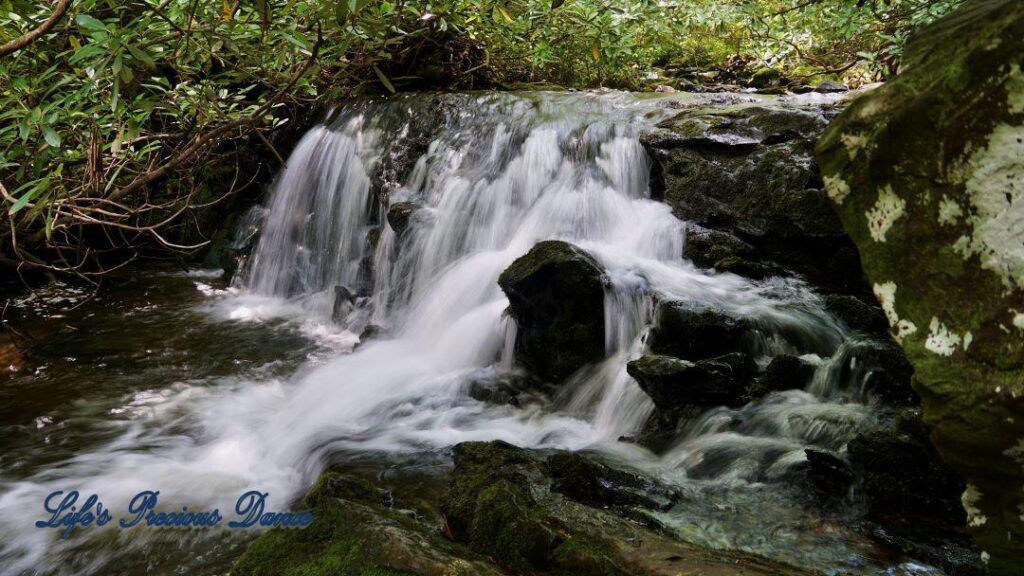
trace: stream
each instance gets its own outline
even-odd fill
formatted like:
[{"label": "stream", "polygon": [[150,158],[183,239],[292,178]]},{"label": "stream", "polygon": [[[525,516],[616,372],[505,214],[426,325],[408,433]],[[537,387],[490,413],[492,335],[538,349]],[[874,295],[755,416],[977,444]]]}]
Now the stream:
[{"label": "stream", "polygon": [[[685,541],[719,549],[737,549],[829,574],[943,574],[922,561],[887,556],[849,522],[861,512],[854,501],[842,511],[822,511],[784,480],[809,447],[836,450],[877,422],[886,409],[836,367],[849,360],[856,336],[826,311],[821,296],[801,280],[773,278],[757,281],[698,267],[681,256],[685,225],[666,204],[650,199],[650,160],[638,141],[639,133],[687,105],[714,105],[722,95],[637,95],[613,93],[459,94],[439,98],[404,97],[335,111],[327,125],[312,128],[298,144],[262,206],[253,209],[238,231],[243,240],[251,223],[262,229],[249,256],[230,284],[215,270],[146,270],[72,311],[57,311],[85,294],[67,288],[15,302],[24,310],[36,309],[48,335],[30,350],[30,362],[0,385],[0,574],[224,574],[256,531],[87,528],[64,540],[53,530],[36,529],[45,496],[59,489],[99,495],[107,507],[122,511],[140,490],[158,490],[167,509],[231,510],[239,494],[253,489],[269,493],[268,510],[287,510],[329,465],[369,476],[401,495],[443,492],[453,444],[498,439],[532,449],[583,451],[676,488],[686,497],[656,518]],[[765,330],[749,347],[762,368],[777,354],[800,354],[817,367],[806,389],[778,391],[738,408],[716,407],[697,416],[666,450],[657,454],[629,440],[642,431],[655,406],[626,372],[626,362],[641,356],[657,300],[681,300],[751,320]],[[567,240],[591,254],[606,272],[605,360],[574,375],[554,393],[526,397],[517,406],[481,402],[469,395],[473,383],[515,370],[515,327],[496,279],[512,262],[545,239]],[[409,224],[398,234],[376,197],[383,188],[390,204],[409,203]],[[402,174],[379,177],[418,137],[425,143]],[[838,97],[809,94],[805,102]],[[353,297],[337,299],[338,285]]]}]

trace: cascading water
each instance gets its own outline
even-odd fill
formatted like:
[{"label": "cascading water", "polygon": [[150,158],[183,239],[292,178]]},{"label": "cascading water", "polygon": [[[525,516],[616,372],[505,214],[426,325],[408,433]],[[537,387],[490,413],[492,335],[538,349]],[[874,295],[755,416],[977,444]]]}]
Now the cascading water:
[{"label": "cascading water", "polygon": [[[298,145],[270,195],[261,237],[243,273],[240,292],[216,295],[207,306],[215,318],[249,322],[284,318],[351,349],[366,326],[376,324],[384,335],[360,344],[352,353],[314,361],[288,380],[220,381],[215,386],[174,388],[151,403],[150,418],[131,421],[113,441],[22,479],[3,478],[0,510],[7,520],[0,528],[4,574],[17,574],[35,567],[58,572],[98,572],[118,554],[155,545],[148,537],[105,530],[69,543],[18,527],[37,517],[42,497],[59,488],[101,493],[116,507],[141,489],[157,488],[171,501],[192,507],[229,509],[239,493],[252,488],[271,493],[270,508],[283,509],[310,484],[328,461],[366,453],[428,453],[463,441],[501,439],[524,447],[594,450],[678,486],[748,487],[781,474],[811,446],[837,449],[874,417],[871,402],[843,392],[829,361],[822,361],[810,389],[776,393],[739,409],[717,408],[694,420],[673,447],[660,456],[618,439],[639,432],[653,404],[625,372],[625,363],[641,354],[654,300],[680,300],[748,319],[762,327],[763,338],[752,346],[762,364],[776,353],[805,353],[789,334],[829,356],[848,336],[804,284],[779,278],[759,282],[700,269],[681,257],[684,224],[665,205],[648,198],[649,161],[637,138],[640,130],[672,112],[663,102],[613,94],[415,96],[341,112],[330,125],[313,128]],[[511,368],[515,325],[503,314],[509,303],[495,281],[501,272],[540,240],[566,239],[590,253],[608,272],[605,314],[607,359],[576,374],[552,399],[542,395],[518,407],[489,405],[469,397],[472,381]],[[391,162],[419,116],[436,115],[426,148],[401,182],[375,182],[380,164]],[[704,543],[773,552],[737,526],[714,525],[694,537]],[[400,235],[385,221],[386,203],[410,205],[411,222]]]}]

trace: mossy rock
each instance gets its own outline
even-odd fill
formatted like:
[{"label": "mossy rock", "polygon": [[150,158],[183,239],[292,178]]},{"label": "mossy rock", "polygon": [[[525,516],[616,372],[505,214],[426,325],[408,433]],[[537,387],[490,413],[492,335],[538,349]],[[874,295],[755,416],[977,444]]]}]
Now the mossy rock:
[{"label": "mossy rock", "polygon": [[518,329],[515,347],[516,359],[542,379],[555,383],[561,382],[581,367],[604,358],[604,272],[600,265],[588,254],[572,244],[560,241],[545,241],[537,244],[525,255],[516,260],[500,275],[498,283],[509,299],[511,316],[515,319]]},{"label": "mossy rock", "polygon": [[497,576],[499,572],[467,551],[440,538],[436,530],[384,506],[381,492],[365,480],[332,472],[323,473],[298,508],[314,513],[314,522],[306,529],[272,529],[258,537],[239,559],[231,573],[236,576],[369,576],[456,575],[465,576],[487,574]]},{"label": "mossy rock", "polygon": [[1012,0],[974,0],[949,17],[923,29],[909,41],[900,77],[858,97],[828,129],[817,146],[826,189],[860,254],[873,289],[883,307],[892,330],[915,367],[914,381],[934,443],[945,460],[968,478],[963,498],[968,526],[993,574],[1020,574],[1020,559],[1024,557],[1024,430],[1024,302],[1024,56],[1024,3]]}]

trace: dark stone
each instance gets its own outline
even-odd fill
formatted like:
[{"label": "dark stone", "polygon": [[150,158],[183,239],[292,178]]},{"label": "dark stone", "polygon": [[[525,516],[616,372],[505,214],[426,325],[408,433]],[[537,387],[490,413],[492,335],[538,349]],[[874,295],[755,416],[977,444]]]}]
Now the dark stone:
[{"label": "dark stone", "polygon": [[744,354],[731,354],[714,359],[694,362],[665,356],[647,355],[627,363],[627,371],[638,383],[659,409],[673,409],[682,406],[735,406],[744,404],[747,396],[747,381],[755,368],[749,357]]},{"label": "dark stone", "polygon": [[826,80],[815,87],[813,92],[824,93],[837,93],[846,92],[850,89],[842,84],[830,80]]},{"label": "dark stone", "polygon": [[758,88],[766,88],[780,85],[786,83],[781,71],[773,68],[764,67],[755,71],[752,75],[749,81],[749,85]]},{"label": "dark stone", "polygon": [[849,327],[855,330],[869,334],[889,334],[889,325],[883,310],[873,302],[869,304],[858,298],[850,295],[830,294],[825,297],[825,306],[826,310],[841,320]]},{"label": "dark stone", "polygon": [[864,383],[867,390],[883,400],[895,405],[914,406],[919,405],[920,401],[912,386],[912,380],[914,369],[903,350],[891,340],[873,342],[864,352],[859,355],[859,360],[869,370]]},{"label": "dark stone", "polygon": [[356,301],[356,294],[346,286],[336,285],[334,288],[334,300],[332,308],[332,321],[336,323],[340,323],[354,310]]},{"label": "dark stone", "polygon": [[755,248],[731,234],[706,228],[693,224],[686,225],[683,252],[683,256],[689,259],[696,265],[703,268],[713,268],[717,262],[730,257],[745,258],[755,258]]},{"label": "dark stone", "polygon": [[810,382],[817,368],[814,364],[795,356],[789,355],[780,355],[773,358],[766,368],[764,373],[757,382],[757,389],[762,394],[774,391],[781,391],[793,389],[804,389]]},{"label": "dark stone", "polygon": [[613,506],[637,506],[654,510],[665,510],[672,506],[672,494],[666,490],[661,489],[642,477],[618,470],[597,462],[577,453],[559,453],[548,458],[546,464],[553,480],[552,489],[572,499],[590,506],[602,507]]},{"label": "dark stone", "polygon": [[390,206],[387,213],[387,219],[389,224],[397,235],[402,235],[408,228],[410,224],[421,207],[418,203],[412,202],[398,202]]},{"label": "dark stone", "polygon": [[648,340],[649,349],[654,353],[669,355],[688,360],[696,360],[714,357],[742,349],[742,342],[747,329],[745,323],[715,310],[693,310],[685,302],[670,301],[660,303],[656,311],[656,319]]},{"label": "dark stone", "polygon": [[908,410],[886,428],[855,437],[847,446],[849,461],[861,480],[860,488],[867,500],[873,516],[881,518],[904,515],[936,519],[949,524],[962,526],[966,520],[960,499],[965,487],[964,480],[943,462],[929,440],[928,431],[921,418]]},{"label": "dark stone", "polygon": [[855,475],[849,464],[844,460],[829,452],[813,449],[805,449],[808,466],[808,475],[814,488],[823,495],[834,498],[844,498],[855,481]]},{"label": "dark stone", "polygon": [[536,245],[501,274],[499,284],[510,301],[510,312],[518,327],[515,349],[516,359],[542,379],[555,383],[560,382],[585,365],[604,358],[604,284],[603,271],[594,259],[574,245],[559,241],[545,241]]},{"label": "dark stone", "polygon": [[[778,274],[775,265],[798,275],[827,292],[871,294],[861,272],[858,252],[846,234],[824,190],[814,159],[814,143],[828,121],[825,112],[817,108],[798,109],[747,104],[729,107],[687,109],[640,136],[642,143],[654,162],[651,175],[652,197],[668,203],[679,218],[703,227],[727,233],[753,249],[739,251],[726,245],[694,262],[703,267],[733,268],[736,272],[758,278]],[[702,257],[700,246],[684,247],[690,253]],[[714,246],[720,237],[705,239]],[[721,261],[733,255],[742,259]]]}]

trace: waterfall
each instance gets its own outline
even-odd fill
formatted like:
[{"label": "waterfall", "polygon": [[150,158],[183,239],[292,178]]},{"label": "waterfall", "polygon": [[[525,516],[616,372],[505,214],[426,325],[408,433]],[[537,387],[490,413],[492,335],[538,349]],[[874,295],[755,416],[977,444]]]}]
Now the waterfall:
[{"label": "waterfall", "polygon": [[[226,509],[243,489],[271,492],[271,507],[283,509],[314,480],[329,459],[339,454],[412,453],[441,449],[463,441],[500,439],[525,447],[604,450],[669,481],[683,483],[690,475],[741,483],[755,481],[762,468],[776,469],[799,459],[805,446],[840,447],[871,415],[871,406],[819,388],[781,393],[739,409],[715,409],[695,420],[675,446],[660,456],[618,441],[640,431],[653,404],[625,372],[625,363],[644,352],[644,336],[656,299],[677,299],[749,319],[766,328],[759,360],[794,349],[790,341],[771,334],[798,333],[830,355],[847,336],[818,298],[799,281],[775,279],[758,282],[698,268],[681,256],[685,225],[665,204],[649,199],[650,162],[638,139],[639,132],[672,112],[662,104],[620,93],[543,95],[477,94],[408,98],[341,111],[334,120],[307,132],[267,196],[262,234],[241,276],[241,293],[218,297],[213,315],[234,321],[296,316],[354,344],[367,325],[378,325],[384,335],[361,342],[354,351],[312,363],[290,379],[240,382],[169,392],[150,422],[139,422],[105,447],[73,457],[56,471],[5,483],[0,509],[9,521],[0,530],[5,575],[41,564],[54,567],[75,552],[73,546],[18,527],[37,515],[43,494],[72,486],[85,493],[98,492],[116,504],[142,488],[158,488],[176,503]],[[468,393],[475,379],[512,369],[515,327],[504,312],[509,303],[496,283],[500,273],[538,241],[564,239],[589,252],[608,272],[605,315],[607,359],[571,377],[558,394],[513,407],[476,402]],[[400,204],[410,208],[409,225],[399,232],[387,221],[387,209]],[[144,541],[116,535],[120,547],[140,547]],[[416,131],[425,144],[411,152],[406,144]],[[409,152],[415,155],[401,174],[394,166]],[[817,371],[825,379],[831,367],[824,361]],[[67,568],[84,572],[99,570],[94,565]]]}]

